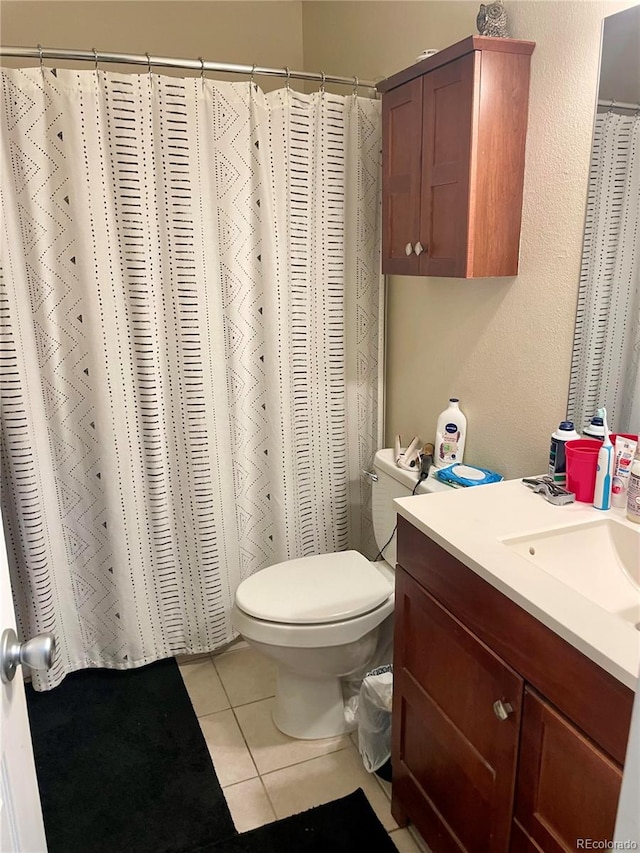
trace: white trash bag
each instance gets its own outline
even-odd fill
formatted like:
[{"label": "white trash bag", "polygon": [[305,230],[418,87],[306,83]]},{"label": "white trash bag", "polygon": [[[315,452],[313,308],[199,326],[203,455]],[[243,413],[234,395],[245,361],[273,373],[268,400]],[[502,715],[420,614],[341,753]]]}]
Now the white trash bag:
[{"label": "white trash bag", "polygon": [[370,671],[364,678],[361,686],[357,708],[358,726],[358,744],[363,763],[368,772],[373,773],[389,760],[391,753],[391,721],[393,678],[392,665],[386,665]]}]

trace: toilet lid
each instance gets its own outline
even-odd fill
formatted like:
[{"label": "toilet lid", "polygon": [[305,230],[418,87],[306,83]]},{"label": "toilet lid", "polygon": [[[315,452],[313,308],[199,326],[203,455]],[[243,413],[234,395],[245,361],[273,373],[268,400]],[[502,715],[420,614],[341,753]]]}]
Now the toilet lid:
[{"label": "toilet lid", "polygon": [[243,581],[236,591],[236,604],[243,612],[262,620],[284,623],[326,623],[355,617],[373,609],[388,599],[394,587],[373,564],[357,551],[346,551],[291,560],[268,567]]}]

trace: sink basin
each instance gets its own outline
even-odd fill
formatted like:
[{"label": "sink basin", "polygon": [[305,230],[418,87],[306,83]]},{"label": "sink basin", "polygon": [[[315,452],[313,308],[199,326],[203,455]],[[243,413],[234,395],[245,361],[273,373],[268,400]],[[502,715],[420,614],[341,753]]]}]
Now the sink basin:
[{"label": "sink basin", "polygon": [[505,546],[601,607],[640,629],[640,528],[636,529],[612,519],[606,518],[553,530],[538,532],[501,540]]}]

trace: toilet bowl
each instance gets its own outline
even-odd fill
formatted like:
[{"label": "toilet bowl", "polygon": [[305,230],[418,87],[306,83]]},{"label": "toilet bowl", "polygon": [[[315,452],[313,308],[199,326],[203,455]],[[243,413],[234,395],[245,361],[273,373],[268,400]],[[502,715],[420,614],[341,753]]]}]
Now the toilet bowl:
[{"label": "toilet bowl", "polygon": [[[345,719],[342,679],[364,675],[383,642],[390,644],[393,623],[395,540],[384,549],[387,560],[372,562],[355,550],[289,560],[269,567],[244,580],[237,589],[232,614],[233,626],[248,643],[275,661],[278,671],[273,716],[276,725],[284,734],[301,739],[324,738],[346,733],[355,727]],[[390,537],[395,525],[394,498],[410,495],[417,483],[419,475],[395,467],[392,450],[386,449],[376,453],[373,476],[373,519],[376,542],[381,549]],[[418,493],[448,488],[430,477],[418,486]]]}]

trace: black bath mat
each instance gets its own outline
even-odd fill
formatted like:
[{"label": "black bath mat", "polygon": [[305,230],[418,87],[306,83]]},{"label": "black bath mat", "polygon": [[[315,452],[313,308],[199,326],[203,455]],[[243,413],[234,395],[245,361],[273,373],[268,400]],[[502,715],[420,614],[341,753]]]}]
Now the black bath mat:
[{"label": "black bath mat", "polygon": [[122,671],[102,669],[87,670],[69,675],[58,688],[40,694],[27,687],[27,700],[49,853],[177,853],[234,835],[236,831],[198,723],[175,660],[168,659],[137,669]]},{"label": "black bath mat", "polygon": [[219,843],[196,848],[190,853],[358,853],[362,851],[369,853],[397,853],[397,849],[366,799],[361,788],[347,796],[304,812],[235,836]]}]

